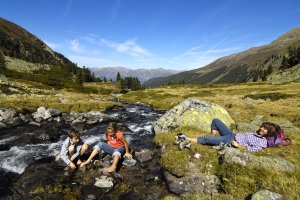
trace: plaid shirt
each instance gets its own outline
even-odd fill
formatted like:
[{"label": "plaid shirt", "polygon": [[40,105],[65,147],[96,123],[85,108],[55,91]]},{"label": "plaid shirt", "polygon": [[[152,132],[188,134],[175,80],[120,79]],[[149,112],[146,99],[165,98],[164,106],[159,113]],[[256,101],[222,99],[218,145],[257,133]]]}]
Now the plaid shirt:
[{"label": "plaid shirt", "polygon": [[251,132],[252,133],[242,133],[244,134],[239,133],[235,135],[235,139],[240,145],[245,146],[246,146],[249,151],[257,151],[262,150],[262,149],[267,147],[267,140],[266,138],[261,136],[260,134]]}]

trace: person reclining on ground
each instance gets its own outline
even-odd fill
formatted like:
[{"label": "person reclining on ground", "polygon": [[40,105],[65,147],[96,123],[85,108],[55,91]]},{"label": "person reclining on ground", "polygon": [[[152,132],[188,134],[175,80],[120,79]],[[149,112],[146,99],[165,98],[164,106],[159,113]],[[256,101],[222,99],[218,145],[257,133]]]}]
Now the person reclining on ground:
[{"label": "person reclining on ground", "polygon": [[213,135],[220,134],[220,136],[203,136],[196,138],[187,137],[184,135],[180,135],[176,137],[188,139],[187,140],[193,142],[205,145],[217,145],[224,144],[228,146],[231,146],[250,151],[259,151],[263,149],[268,147],[267,144],[267,137],[273,137],[276,133],[275,127],[270,124],[272,123],[262,123],[259,129],[255,132],[240,133],[234,134],[221,120],[217,119],[213,119],[211,126],[211,132]]}]

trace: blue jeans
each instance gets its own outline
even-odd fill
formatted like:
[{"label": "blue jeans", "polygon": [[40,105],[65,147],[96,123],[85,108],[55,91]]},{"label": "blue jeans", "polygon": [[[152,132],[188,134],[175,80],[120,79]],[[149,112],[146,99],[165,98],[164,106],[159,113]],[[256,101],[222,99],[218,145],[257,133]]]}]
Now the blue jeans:
[{"label": "blue jeans", "polygon": [[214,145],[218,145],[221,143],[226,144],[230,146],[231,145],[231,141],[234,140],[235,136],[235,134],[220,120],[216,118],[212,120],[211,129],[213,130],[217,130],[220,134],[220,136],[204,136],[197,138],[197,143],[202,144]]},{"label": "blue jeans", "polygon": [[116,154],[117,155],[121,158],[125,153],[125,147],[123,146],[124,147],[114,148],[112,147],[108,144],[103,142],[99,142],[98,144],[94,146],[94,149],[97,149],[98,151],[102,150],[107,153],[109,153],[113,158]]}]

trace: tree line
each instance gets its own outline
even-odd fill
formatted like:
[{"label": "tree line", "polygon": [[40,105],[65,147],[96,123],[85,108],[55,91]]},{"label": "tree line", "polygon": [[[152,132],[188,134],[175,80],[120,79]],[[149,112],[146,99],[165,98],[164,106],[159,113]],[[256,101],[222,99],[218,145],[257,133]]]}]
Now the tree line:
[{"label": "tree line", "polygon": [[288,69],[300,63],[300,46],[296,47],[289,47],[287,53],[288,54],[287,56],[283,56],[283,58],[279,69],[283,70]]}]

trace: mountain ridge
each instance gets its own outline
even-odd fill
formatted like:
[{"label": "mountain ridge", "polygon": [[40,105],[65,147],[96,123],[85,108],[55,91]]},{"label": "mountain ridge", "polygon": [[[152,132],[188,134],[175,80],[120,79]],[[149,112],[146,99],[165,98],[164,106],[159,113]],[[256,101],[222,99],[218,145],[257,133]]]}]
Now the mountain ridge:
[{"label": "mountain ridge", "polygon": [[180,72],[176,70],[175,70],[160,68],[156,68],[148,69],[144,68],[136,69],[132,69],[124,67],[104,67],[100,68],[90,68],[91,72],[95,74],[95,76],[101,78],[102,80],[105,76],[106,79],[111,79],[115,81],[118,71],[119,72],[122,78],[131,76],[132,77],[136,77],[143,83],[148,80],[155,77],[166,76],[168,76]]},{"label": "mountain ridge", "polygon": [[241,52],[219,58],[207,65],[203,67],[162,78],[156,78],[145,82],[145,85],[150,86],[155,86],[164,85],[170,83],[178,83],[182,82],[187,83],[198,83],[202,84],[221,83],[234,83],[249,82],[254,80],[257,73],[262,73],[259,71],[266,71],[270,65],[272,68],[273,72],[279,71],[280,65],[284,55],[286,55],[288,47],[300,46],[300,27],[296,27],[282,35],[270,43],[257,47],[253,47]]}]

